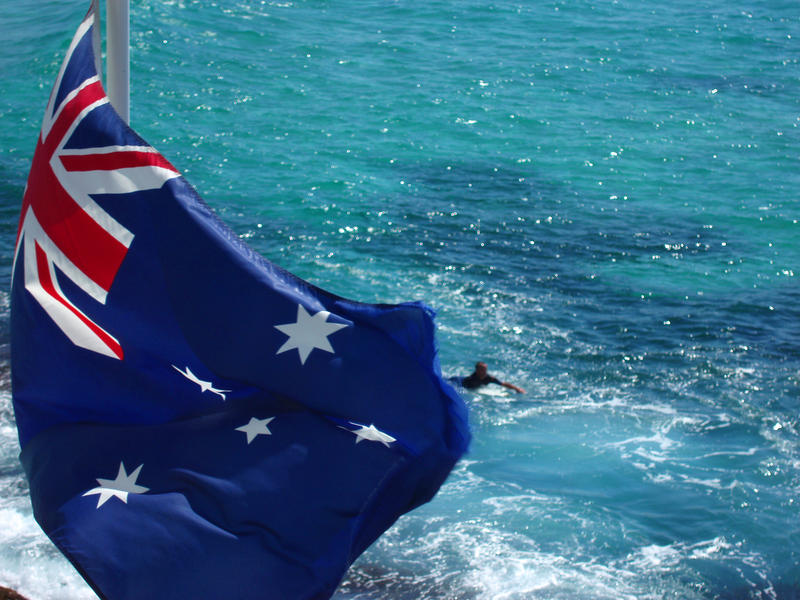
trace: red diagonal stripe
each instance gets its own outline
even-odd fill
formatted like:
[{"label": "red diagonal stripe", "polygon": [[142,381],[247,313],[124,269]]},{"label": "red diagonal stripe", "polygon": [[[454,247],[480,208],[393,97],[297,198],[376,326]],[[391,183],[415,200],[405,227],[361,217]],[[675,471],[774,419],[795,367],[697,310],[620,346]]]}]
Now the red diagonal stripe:
[{"label": "red diagonal stripe", "polygon": [[177,173],[177,171],[163,156],[156,152],[149,152],[120,150],[115,152],[78,155],[61,155],[60,159],[65,168],[71,172],[77,171],[114,170],[126,168],[149,166],[160,167]]},{"label": "red diagonal stripe", "polygon": [[25,204],[29,203],[42,227],[54,243],[76,267],[104,289],[108,291],[128,249],[84,211],[66,191],[55,176],[47,162],[47,155],[41,144],[34,155],[32,170],[25,196]]},{"label": "red diagonal stripe", "polygon": [[82,313],[59,294],[51,278],[49,266],[46,254],[37,242],[36,247],[36,257],[39,280],[44,291],[73,313],[77,317],[99,338],[105,343],[112,352],[121,360],[124,355],[122,348],[115,339],[89,319]]},{"label": "red diagonal stripe", "polygon": [[95,102],[104,98],[106,95],[100,82],[96,81],[82,89],[77,95],[64,105],[61,111],[43,143],[46,147],[49,155],[53,153],[81,112],[83,110]]}]

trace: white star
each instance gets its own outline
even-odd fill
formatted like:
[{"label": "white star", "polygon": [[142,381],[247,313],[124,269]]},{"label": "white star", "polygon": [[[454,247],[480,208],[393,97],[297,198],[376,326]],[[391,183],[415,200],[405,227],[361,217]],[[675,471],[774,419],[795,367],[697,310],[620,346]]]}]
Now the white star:
[{"label": "white star", "polygon": [[378,429],[372,424],[368,426],[353,422],[350,422],[351,424],[360,428],[361,429],[355,430],[345,429],[356,435],[356,444],[364,440],[383,443],[387,448],[392,443],[396,441],[396,439]]},{"label": "white star", "polygon": [[141,470],[143,465],[139,465],[130,475],[127,474],[123,463],[121,461],[116,479],[112,480],[100,478],[96,479],[100,486],[88,491],[83,494],[83,496],[93,495],[95,494],[99,495],[97,509],[112,497],[117,497],[125,503],[127,503],[128,493],[139,494],[147,492],[149,488],[136,484],[136,480]]},{"label": "white star", "polygon": [[225,393],[232,391],[214,388],[212,382],[199,379],[187,366],[185,372],[176,366],[172,365],[175,370],[176,370],[189,380],[196,384],[200,387],[201,393],[204,392],[209,391],[218,395],[224,400],[226,399]]},{"label": "white star", "polygon": [[302,305],[298,305],[297,322],[274,326],[289,337],[276,353],[277,354],[296,348],[300,356],[301,364],[305,363],[309,355],[315,348],[332,353],[335,353],[327,338],[331,334],[348,326],[344,324],[327,322],[327,318],[331,314],[327,311],[321,311],[311,316]]},{"label": "white star", "polygon": [[235,430],[245,432],[247,436],[247,443],[249,444],[259,435],[271,435],[271,433],[267,426],[275,417],[271,417],[264,419],[258,419],[252,416],[247,425],[242,425]]}]

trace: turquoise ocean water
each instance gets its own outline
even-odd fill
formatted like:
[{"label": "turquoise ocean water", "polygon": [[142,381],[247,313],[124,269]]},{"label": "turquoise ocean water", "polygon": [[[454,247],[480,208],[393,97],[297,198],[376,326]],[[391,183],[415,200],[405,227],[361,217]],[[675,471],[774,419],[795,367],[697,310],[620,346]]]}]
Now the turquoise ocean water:
[{"label": "turquoise ocean water", "polygon": [[[443,369],[448,376],[466,375],[478,358],[488,361],[492,372],[527,389],[524,395],[468,395],[474,444],[434,501],[402,519],[352,567],[336,599],[800,599],[800,4],[779,0],[597,0],[516,1],[438,0],[179,1],[132,0],[132,125],[178,167],[231,228],[266,257],[332,292],[364,301],[424,300],[437,309]],[[0,457],[0,584],[15,587],[35,600],[90,599],[92,594],[32,520],[13,422],[8,375],[8,291],[19,207],[41,118],[61,57],[88,3],[83,0],[4,0],[0,5]]]}]

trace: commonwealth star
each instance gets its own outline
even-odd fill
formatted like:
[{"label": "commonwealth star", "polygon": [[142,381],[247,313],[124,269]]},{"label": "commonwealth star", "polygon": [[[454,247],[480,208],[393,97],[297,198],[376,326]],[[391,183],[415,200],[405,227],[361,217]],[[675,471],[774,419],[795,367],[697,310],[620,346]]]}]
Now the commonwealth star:
[{"label": "commonwealth star", "polygon": [[247,439],[247,443],[249,444],[259,435],[271,435],[271,432],[267,426],[275,417],[271,417],[263,419],[258,419],[254,417],[251,417],[250,421],[245,425],[236,428],[236,430],[246,433]]},{"label": "commonwealth star", "polygon": [[276,329],[289,336],[282,346],[277,350],[276,355],[292,349],[298,349],[301,364],[305,364],[308,357],[314,349],[320,349],[334,354],[334,350],[327,337],[341,329],[347,327],[346,324],[327,322],[327,318],[331,315],[328,311],[320,311],[311,316],[303,306],[298,304],[297,319],[296,323],[289,323],[275,326]]},{"label": "commonwealth star", "polygon": [[130,475],[127,474],[123,463],[120,462],[118,474],[114,480],[99,478],[95,480],[101,485],[84,493],[83,496],[95,495],[99,495],[97,507],[98,508],[111,498],[116,497],[126,503],[128,498],[128,493],[139,494],[147,492],[149,488],[136,484],[136,481],[143,465],[139,465]]},{"label": "commonwealth star", "polygon": [[360,428],[355,430],[347,430],[356,435],[356,444],[364,440],[382,443],[387,447],[392,443],[396,441],[396,439],[378,429],[372,424],[369,426],[362,425],[351,421],[351,424]]},{"label": "commonwealth star", "polygon": [[225,393],[232,391],[215,388],[210,381],[201,380],[190,370],[188,366],[184,370],[179,369],[176,365],[171,366],[190,381],[198,385],[201,392],[209,391],[218,395],[224,400],[226,399]]}]

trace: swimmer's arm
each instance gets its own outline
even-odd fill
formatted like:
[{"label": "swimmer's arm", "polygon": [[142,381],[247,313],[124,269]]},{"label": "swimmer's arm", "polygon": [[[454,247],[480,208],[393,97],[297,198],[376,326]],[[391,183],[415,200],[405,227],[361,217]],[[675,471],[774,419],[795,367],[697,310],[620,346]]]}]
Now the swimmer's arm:
[{"label": "swimmer's arm", "polygon": [[511,389],[517,392],[518,393],[525,393],[525,390],[517,386],[510,383],[504,382],[499,382],[501,386]]}]

